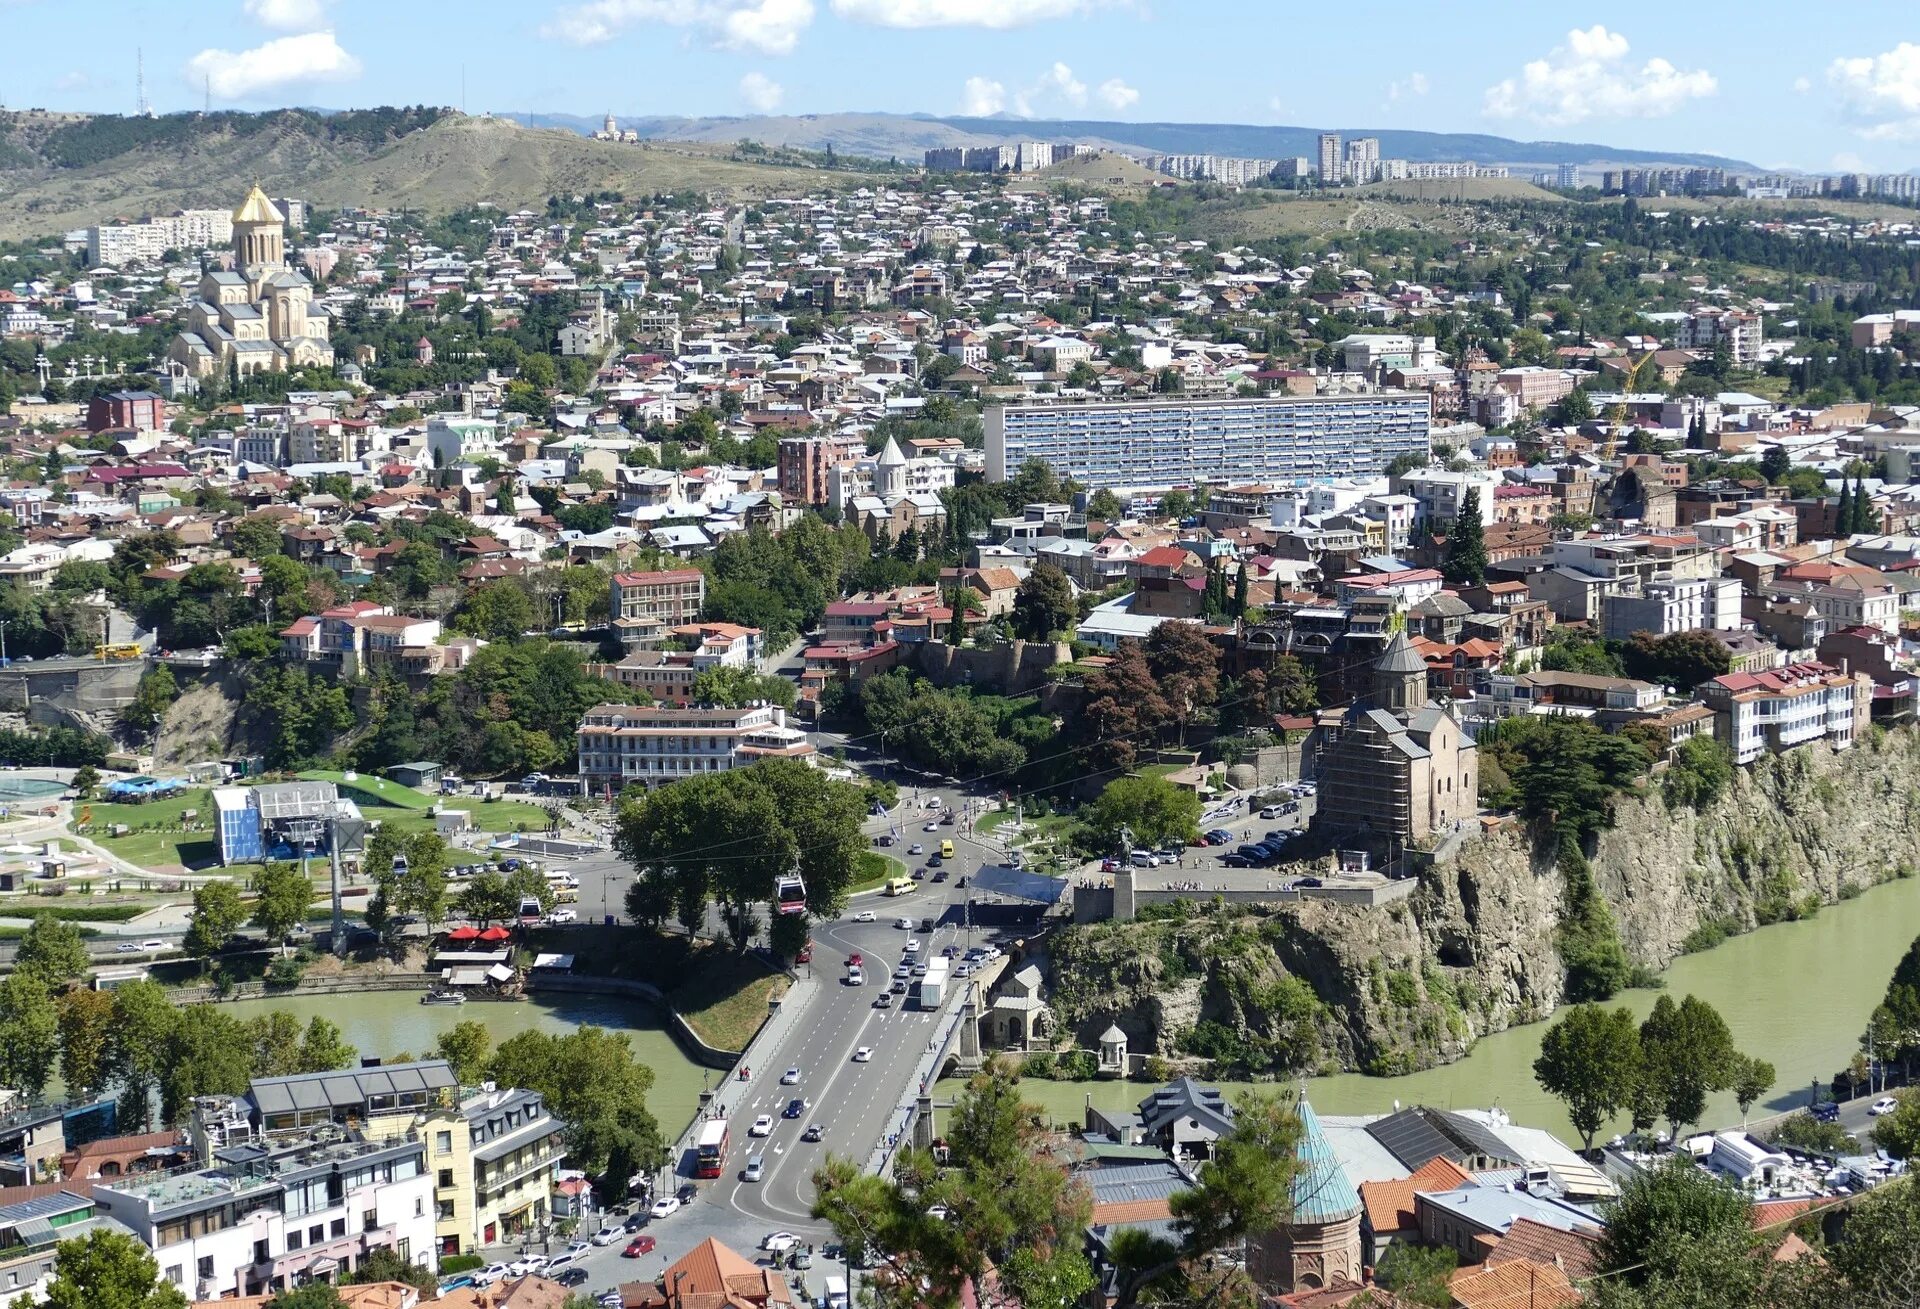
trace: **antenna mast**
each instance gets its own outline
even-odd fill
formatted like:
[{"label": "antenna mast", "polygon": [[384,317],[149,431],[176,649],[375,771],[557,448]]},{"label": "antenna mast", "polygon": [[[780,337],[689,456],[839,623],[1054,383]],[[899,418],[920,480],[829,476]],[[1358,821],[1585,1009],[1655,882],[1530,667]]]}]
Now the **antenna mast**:
[{"label": "antenna mast", "polygon": [[144,77],[144,55],[143,48],[136,47],[136,115],[140,117],[148,117],[151,113],[145,90]]}]

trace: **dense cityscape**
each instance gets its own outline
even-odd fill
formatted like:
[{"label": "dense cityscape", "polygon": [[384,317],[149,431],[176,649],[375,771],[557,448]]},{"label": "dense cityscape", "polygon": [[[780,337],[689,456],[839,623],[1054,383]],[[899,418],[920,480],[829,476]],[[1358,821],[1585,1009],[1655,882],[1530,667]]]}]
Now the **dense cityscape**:
[{"label": "dense cityscape", "polygon": [[[1484,118],[1635,132],[1636,149],[1436,132],[1132,122],[1132,83],[967,78],[964,116],[780,114],[785,88],[749,70],[743,120],[475,113],[449,108],[215,110],[312,84],[261,70],[299,56],[322,82],[362,76],[317,1],[246,0],[267,43],[187,61],[196,108],[157,112],[139,49],[133,113],[0,108],[0,583],[0,1295],[19,1309],[816,1309],[1910,1305],[1920,993],[1920,172],[1894,168],[1911,120],[1885,117],[1913,46],[1828,68],[1863,150],[1805,170],[1683,150],[1718,82],[1593,26],[1484,92]],[[729,2],[725,19],[609,2],[559,8],[540,38],[591,51],[643,21],[685,29],[690,57],[788,54],[816,14]],[[1050,18],[832,0],[835,23],[1003,30]],[[1393,81],[1382,121],[1420,121],[1427,76]]]}]

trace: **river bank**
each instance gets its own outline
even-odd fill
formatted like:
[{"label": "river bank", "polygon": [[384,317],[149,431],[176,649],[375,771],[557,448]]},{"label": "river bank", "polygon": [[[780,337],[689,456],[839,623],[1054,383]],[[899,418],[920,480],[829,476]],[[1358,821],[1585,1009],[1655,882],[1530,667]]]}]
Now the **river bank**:
[{"label": "river bank", "polygon": [[[1764,926],[1705,951],[1679,957],[1660,974],[1665,992],[1677,999],[1691,993],[1713,1004],[1726,1019],[1738,1049],[1773,1062],[1778,1080],[1755,1116],[1805,1104],[1812,1081],[1824,1082],[1848,1062],[1900,956],[1920,931],[1920,879],[1900,879],[1825,908],[1813,919]],[[1519,1122],[1575,1139],[1563,1106],[1540,1090],[1531,1071],[1549,1021],[1535,1021],[1481,1037],[1466,1055],[1451,1063],[1393,1078],[1352,1073],[1310,1078],[1305,1087],[1317,1111],[1323,1114],[1390,1113],[1397,1103],[1448,1108],[1501,1106]],[[1103,1108],[1131,1108],[1152,1088],[1145,1082],[1054,1082],[1029,1079],[1021,1084],[1024,1096],[1048,1109],[1056,1121],[1079,1121],[1088,1097]],[[1626,992],[1612,1002],[1644,1018],[1661,992],[1649,989]],[[1730,1095],[1710,1099],[1705,1122],[1728,1122],[1739,1117]],[[941,1083],[943,1097],[958,1089],[957,1081]],[[1220,1083],[1226,1089],[1239,1089],[1248,1083]]]}]

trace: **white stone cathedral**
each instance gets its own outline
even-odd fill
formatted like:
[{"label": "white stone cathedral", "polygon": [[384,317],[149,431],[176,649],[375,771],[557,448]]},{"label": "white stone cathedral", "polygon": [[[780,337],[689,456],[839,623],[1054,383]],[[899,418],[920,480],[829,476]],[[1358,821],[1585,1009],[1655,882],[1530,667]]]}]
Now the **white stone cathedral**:
[{"label": "white stone cathedral", "polygon": [[288,266],[285,256],[284,217],[256,183],[233,217],[234,269],[212,269],[203,275],[188,311],[187,326],[170,347],[169,357],[194,378],[329,366],[334,362],[327,315],[311,308],[312,286],[304,275]]}]

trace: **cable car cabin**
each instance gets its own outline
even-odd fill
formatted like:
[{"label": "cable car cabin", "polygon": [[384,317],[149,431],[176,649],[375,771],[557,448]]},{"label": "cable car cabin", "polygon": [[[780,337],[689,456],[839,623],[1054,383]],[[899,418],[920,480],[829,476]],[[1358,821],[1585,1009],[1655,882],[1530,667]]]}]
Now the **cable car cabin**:
[{"label": "cable car cabin", "polygon": [[779,878],[776,883],[775,898],[778,910],[781,914],[792,914],[804,912],[806,908],[806,891],[803,880],[798,875],[790,875]]}]

